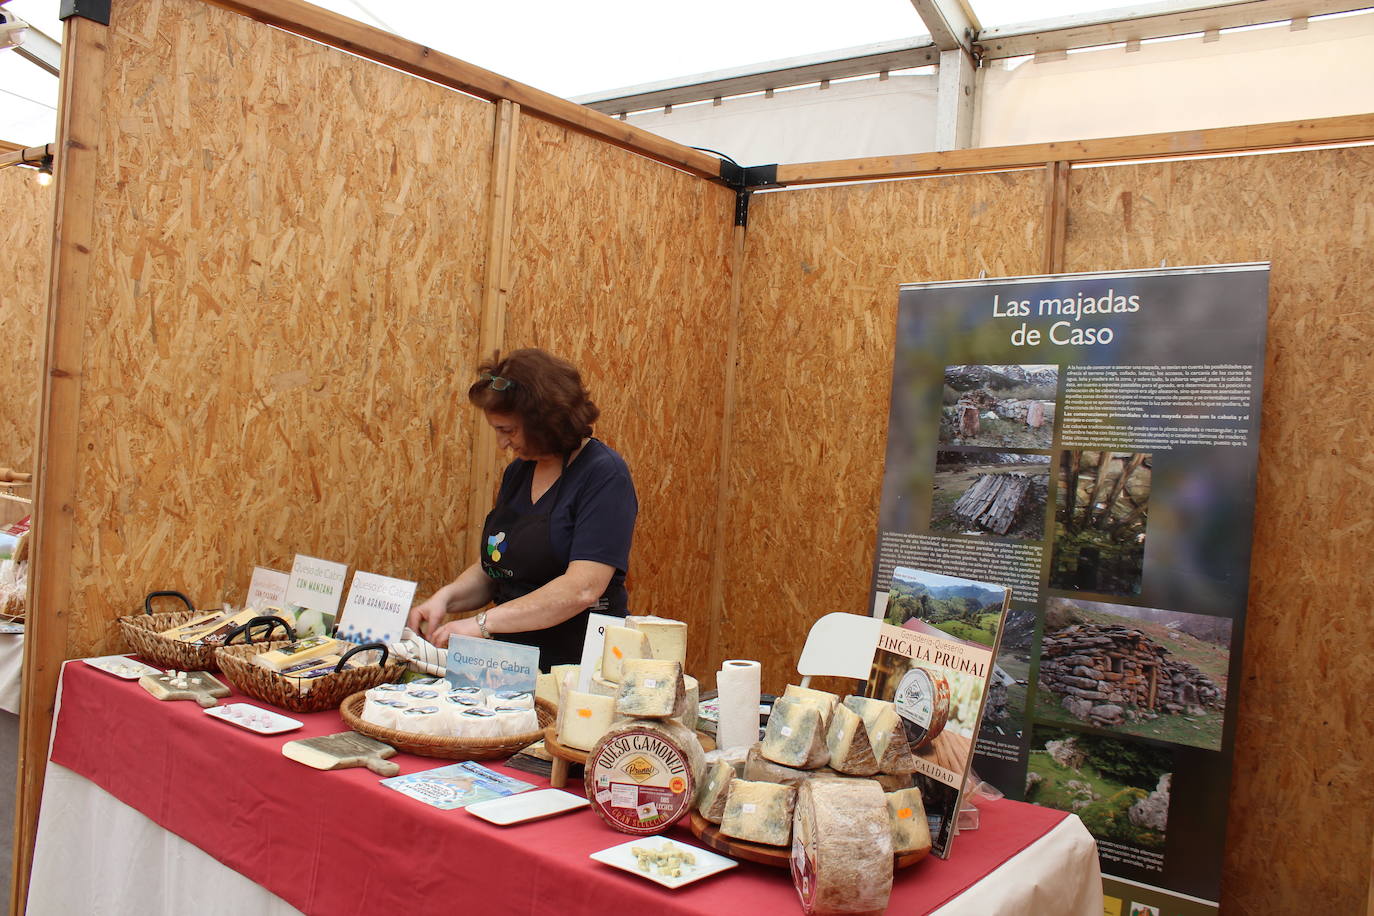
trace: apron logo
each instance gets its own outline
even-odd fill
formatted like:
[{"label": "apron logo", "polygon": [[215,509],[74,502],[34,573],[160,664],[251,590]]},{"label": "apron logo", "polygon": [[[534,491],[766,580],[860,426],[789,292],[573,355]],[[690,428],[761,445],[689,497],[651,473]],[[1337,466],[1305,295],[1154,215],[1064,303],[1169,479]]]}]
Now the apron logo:
[{"label": "apron logo", "polygon": [[489,560],[495,563],[500,561],[502,556],[501,548],[506,540],[506,532],[499,532],[487,538],[486,549],[486,554]]}]

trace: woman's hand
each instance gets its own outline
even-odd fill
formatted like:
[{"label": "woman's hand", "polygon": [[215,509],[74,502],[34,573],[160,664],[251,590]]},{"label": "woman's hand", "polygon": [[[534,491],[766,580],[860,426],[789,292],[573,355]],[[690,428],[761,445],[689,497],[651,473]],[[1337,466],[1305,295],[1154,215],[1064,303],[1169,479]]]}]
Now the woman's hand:
[{"label": "woman's hand", "polygon": [[437,647],[447,650],[450,637],[456,635],[475,637],[480,637],[474,618],[463,618],[444,624],[425,636],[428,641]]},{"label": "woman's hand", "polygon": [[408,614],[406,626],[416,632],[429,638],[426,634],[431,633],[440,627],[447,613],[447,602],[443,596],[441,590],[422,603],[413,607]]}]

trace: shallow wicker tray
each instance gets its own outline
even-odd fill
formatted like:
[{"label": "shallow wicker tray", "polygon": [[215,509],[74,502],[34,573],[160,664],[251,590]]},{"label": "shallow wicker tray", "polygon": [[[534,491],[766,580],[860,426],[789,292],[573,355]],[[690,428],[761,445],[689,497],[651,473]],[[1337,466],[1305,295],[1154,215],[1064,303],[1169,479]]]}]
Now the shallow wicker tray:
[{"label": "shallow wicker tray", "polygon": [[407,671],[407,663],[391,655],[384,665],[368,665],[322,676],[311,681],[309,692],[302,693],[297,690],[295,680],[251,663],[255,655],[288,645],[285,640],[222,647],[217,650],[217,661],[224,675],[243,693],[290,711],[307,713],[336,708],[350,695],[384,683],[398,680]]},{"label": "shallow wicker tray", "polygon": [[127,646],[133,653],[154,664],[179,670],[216,672],[220,670],[215,657],[217,647],[193,645],[162,636],[161,631],[182,625],[207,611],[183,611],[123,616],[116,619]]},{"label": "shallow wicker tray", "polygon": [[488,760],[508,757],[542,738],[546,727],[554,720],[556,714],[554,705],[542,698],[535,698],[538,729],[524,734],[492,739],[467,739],[438,737],[394,730],[363,721],[361,716],[366,694],[359,692],[343,701],[339,711],[345,723],[355,731],[390,745],[400,751],[428,757],[458,760]]}]

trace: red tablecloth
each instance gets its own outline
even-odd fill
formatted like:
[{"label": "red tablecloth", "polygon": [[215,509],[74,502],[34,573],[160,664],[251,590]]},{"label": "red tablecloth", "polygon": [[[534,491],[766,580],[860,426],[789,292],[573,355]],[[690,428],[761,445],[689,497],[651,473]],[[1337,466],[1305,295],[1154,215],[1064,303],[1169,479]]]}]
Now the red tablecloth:
[{"label": "red tablecloth", "polygon": [[[510,827],[495,827],[460,810],[440,811],[380,785],[380,777],[364,769],[319,772],[284,758],[279,749],[288,740],[346,730],[337,712],[293,715],[305,728],[279,736],[260,736],[212,719],[191,701],[158,702],[140,687],[77,662],[66,664],[51,758],[305,912],[315,914],[434,912],[475,905],[484,913],[602,915],[613,901],[621,912],[663,914],[787,913],[800,910],[788,872],[745,862],[730,871],[673,891],[590,860],[588,854],[631,839],[607,827],[590,810]],[[958,836],[949,861],[931,859],[897,874],[889,912],[921,915],[942,905],[1050,830],[1065,814],[1007,800],[981,804],[981,829]],[[406,774],[443,765],[446,761],[401,754],[394,758]],[[543,778],[490,763],[493,768],[542,787]],[[263,703],[237,694],[220,702]],[[674,836],[692,843],[691,833],[675,827]]]}]

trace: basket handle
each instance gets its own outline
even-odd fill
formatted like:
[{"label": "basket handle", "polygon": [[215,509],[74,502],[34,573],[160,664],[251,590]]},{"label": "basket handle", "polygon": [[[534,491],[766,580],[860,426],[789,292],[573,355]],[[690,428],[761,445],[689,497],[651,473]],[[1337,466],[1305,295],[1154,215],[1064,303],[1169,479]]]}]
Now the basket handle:
[{"label": "basket handle", "polygon": [[223,645],[228,647],[234,639],[241,634],[246,636],[246,643],[253,643],[251,628],[258,626],[267,626],[262,635],[264,640],[269,639],[275,626],[279,625],[285,630],[288,641],[292,642],[296,641],[296,635],[291,625],[281,618],[274,616],[266,615],[253,618],[246,623],[230,631],[225,638]]},{"label": "basket handle", "polygon": [[340,659],[335,668],[336,673],[345,670],[345,666],[351,657],[362,651],[379,650],[383,653],[378,666],[385,666],[390,654],[387,646],[381,642],[372,642],[359,645],[347,651]]},{"label": "basket handle", "polygon": [[152,609],[152,599],[162,597],[172,597],[179,598],[186,606],[187,610],[194,613],[195,609],[192,601],[179,591],[171,590],[162,590],[149,593],[145,598],[145,613],[150,616],[154,613]]}]

